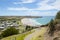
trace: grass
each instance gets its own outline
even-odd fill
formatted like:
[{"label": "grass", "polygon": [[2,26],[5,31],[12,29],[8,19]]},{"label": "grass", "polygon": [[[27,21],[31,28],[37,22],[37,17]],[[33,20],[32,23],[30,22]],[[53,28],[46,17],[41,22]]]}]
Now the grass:
[{"label": "grass", "polygon": [[31,31],[21,34],[11,36],[1,39],[4,40],[24,40],[25,36],[27,36],[27,35],[32,33],[33,32],[35,31]]},{"label": "grass", "polygon": [[31,40],[44,40],[44,33],[46,32],[47,28],[43,27],[45,28],[41,28],[41,30],[33,36]]}]

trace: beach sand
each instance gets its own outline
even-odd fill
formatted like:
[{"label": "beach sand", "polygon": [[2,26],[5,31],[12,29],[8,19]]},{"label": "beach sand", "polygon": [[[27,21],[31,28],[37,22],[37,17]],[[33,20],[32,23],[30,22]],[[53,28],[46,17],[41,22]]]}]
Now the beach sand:
[{"label": "beach sand", "polygon": [[24,24],[23,25],[35,26],[38,26],[39,24],[39,26],[43,24],[41,24],[31,18],[25,18],[20,21]]}]

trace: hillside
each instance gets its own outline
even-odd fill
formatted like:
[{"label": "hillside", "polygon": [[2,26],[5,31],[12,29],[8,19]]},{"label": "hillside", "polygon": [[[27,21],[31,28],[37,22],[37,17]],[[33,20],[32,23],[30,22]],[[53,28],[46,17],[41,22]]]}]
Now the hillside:
[{"label": "hillside", "polygon": [[60,11],[59,11],[56,16],[54,20],[52,20],[48,26],[49,28],[47,32],[46,32],[44,36],[44,40],[60,40]]}]

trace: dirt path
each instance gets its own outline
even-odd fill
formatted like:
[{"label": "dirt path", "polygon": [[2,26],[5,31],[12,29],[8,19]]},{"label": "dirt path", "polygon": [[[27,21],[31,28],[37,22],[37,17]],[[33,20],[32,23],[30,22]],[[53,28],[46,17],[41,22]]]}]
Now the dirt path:
[{"label": "dirt path", "polygon": [[36,40],[36,39],[39,35],[43,35],[46,31],[46,28],[44,27],[36,29],[35,28],[35,32],[33,32],[33,33],[26,36],[24,40]]}]

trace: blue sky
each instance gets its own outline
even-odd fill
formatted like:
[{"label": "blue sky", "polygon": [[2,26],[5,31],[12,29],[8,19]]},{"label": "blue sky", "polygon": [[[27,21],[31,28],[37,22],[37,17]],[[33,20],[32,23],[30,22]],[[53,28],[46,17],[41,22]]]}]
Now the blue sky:
[{"label": "blue sky", "polygon": [[0,16],[55,16],[58,11],[60,11],[60,0],[0,0]]}]

